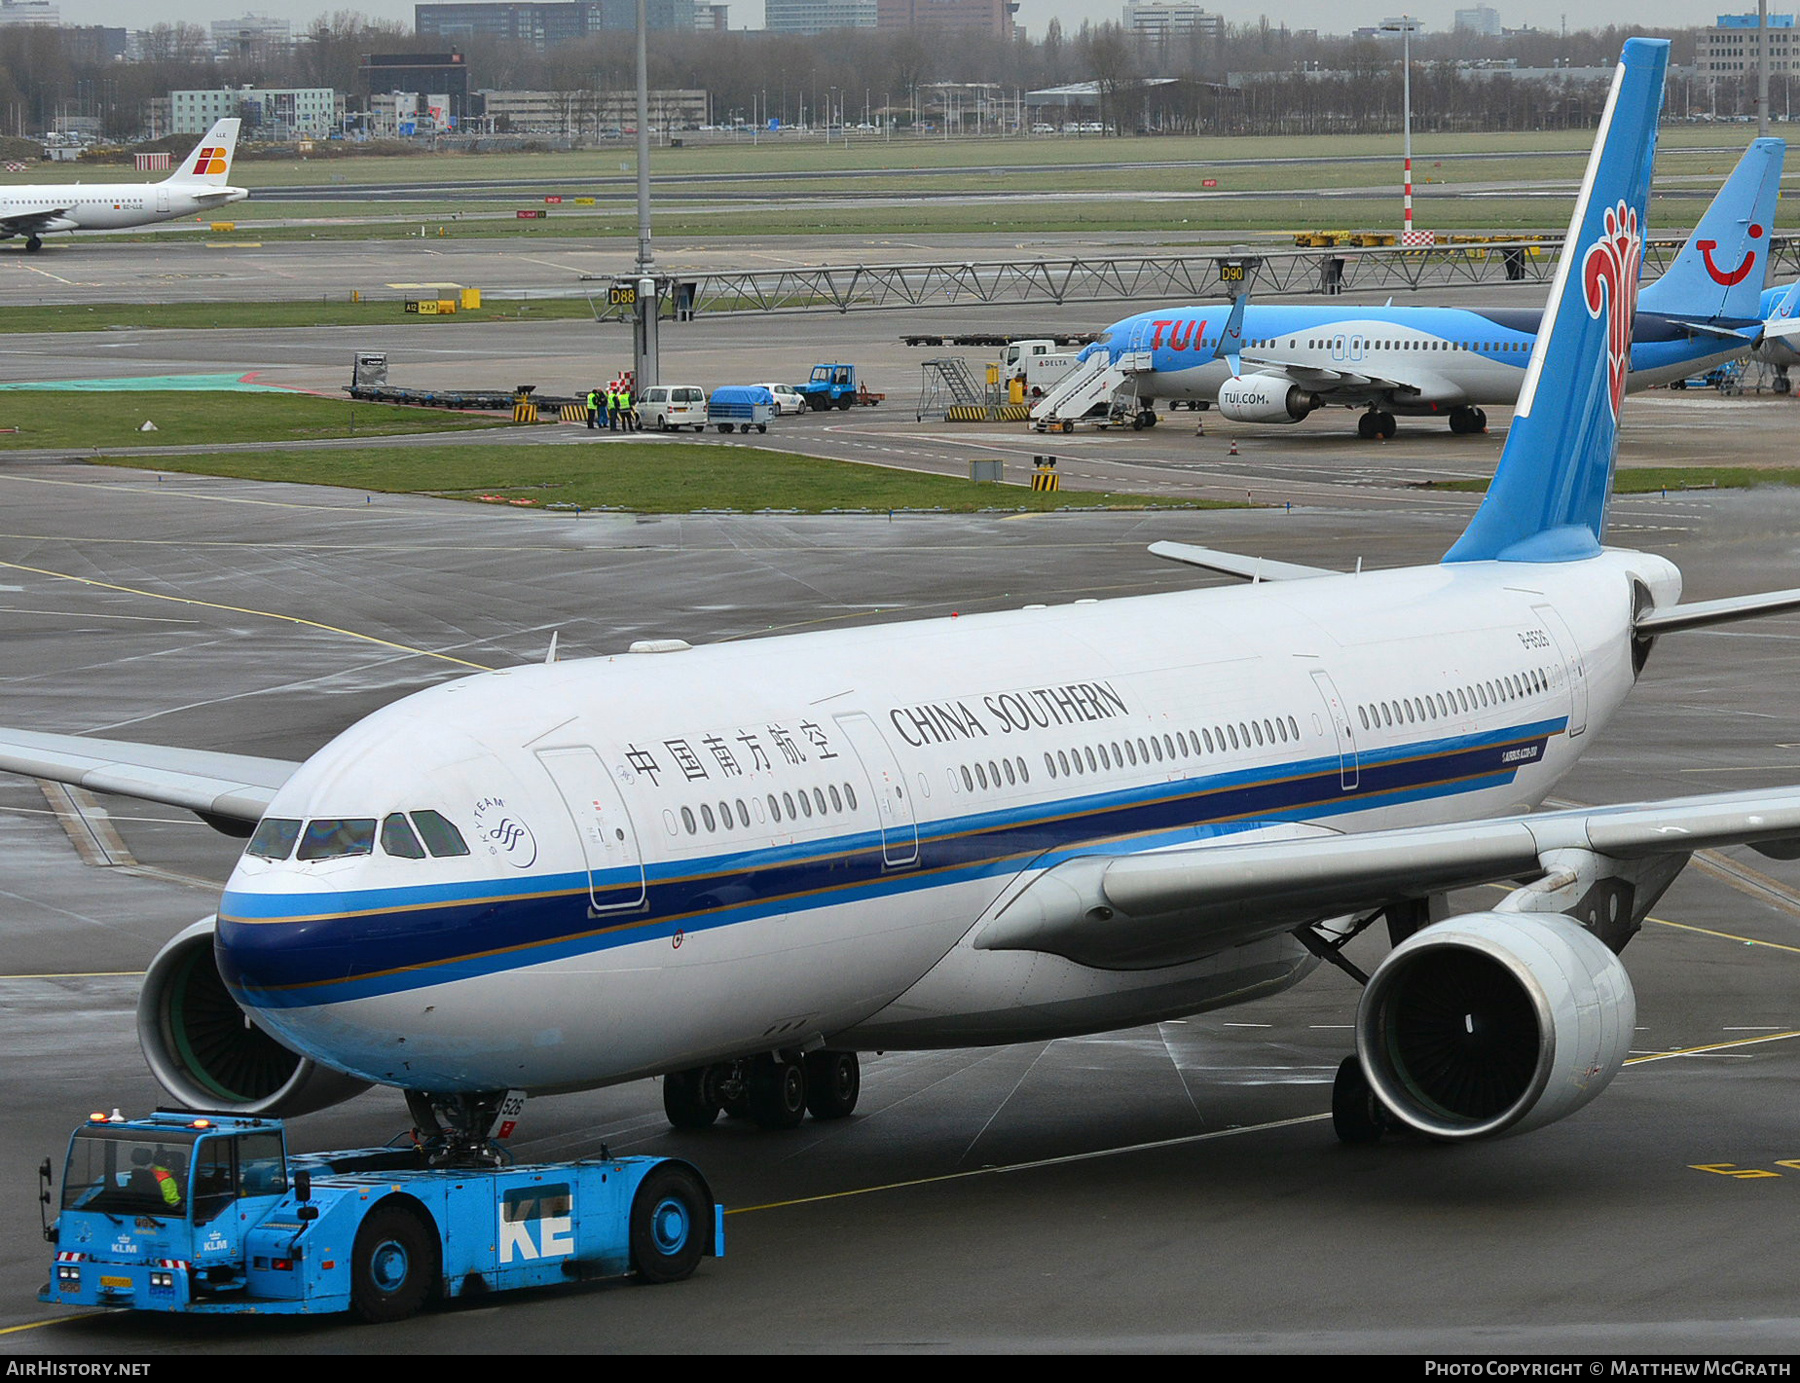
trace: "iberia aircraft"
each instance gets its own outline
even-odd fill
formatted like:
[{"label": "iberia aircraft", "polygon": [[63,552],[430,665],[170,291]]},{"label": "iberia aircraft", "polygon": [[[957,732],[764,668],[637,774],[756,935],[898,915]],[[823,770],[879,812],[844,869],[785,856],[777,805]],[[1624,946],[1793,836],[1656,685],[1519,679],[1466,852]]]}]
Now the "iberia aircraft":
[{"label": "iberia aircraft", "polygon": [[24,235],[28,253],[40,250],[44,234],[61,231],[126,229],[209,212],[247,198],[247,190],[229,185],[230,166],[240,126],[239,118],[220,119],[171,176],[157,183],[0,186],[0,240]]},{"label": "iberia aircraft", "polygon": [[[370,1082],[403,1088],[426,1130],[476,1143],[502,1098],[657,1077],[676,1125],[705,1126],[729,1103],[770,1128],[851,1113],[859,1090],[858,1051],[1009,1043],[1122,1028],[1266,997],[1297,983],[1348,933],[1384,918],[1397,943],[1368,980],[1332,1102],[1341,1137],[1363,1141],[1399,1125],[1452,1141],[1519,1132],[1568,1115],[1601,1092],[1627,1057],[1636,1003],[1619,953],[1693,850],[1739,842],[1782,856],[1800,851],[1800,788],[1533,812],[1602,732],[1665,634],[1800,606],[1800,590],[1684,605],[1679,571],[1662,556],[1602,546],[1667,42],[1627,42],[1495,482],[1466,531],[1437,564],[1353,575],[1160,543],[1163,555],[1256,580],[1222,588],[724,644],[643,643],[615,656],[506,669],[423,690],[372,714],[300,764],[16,730],[0,734],[4,768],[185,807],[249,838],[216,912],[172,940],[150,967],[139,1008],[142,1047],[170,1094],[195,1107],[294,1112],[330,1103]],[[1446,917],[1448,892],[1502,880],[1516,885],[1494,908]]]},{"label": "iberia aircraft", "polygon": [[[1360,437],[1392,438],[1397,416],[1442,417],[1454,433],[1481,433],[1486,427],[1485,405],[1514,403],[1527,375],[1542,315],[1539,309],[1249,304],[1241,297],[1234,306],[1191,306],[1140,312],[1109,326],[1031,411],[1039,430],[1067,430],[1096,407],[1141,427],[1154,424],[1158,399],[1216,408],[1228,420],[1256,424],[1292,424],[1325,407],[1357,408]],[[1763,295],[1785,143],[1775,138],[1753,141],[1664,276],[1642,290],[1632,331],[1629,390],[1683,381],[1765,345],[1773,352],[1792,349],[1778,333],[1777,308],[1800,303],[1800,283]]]}]

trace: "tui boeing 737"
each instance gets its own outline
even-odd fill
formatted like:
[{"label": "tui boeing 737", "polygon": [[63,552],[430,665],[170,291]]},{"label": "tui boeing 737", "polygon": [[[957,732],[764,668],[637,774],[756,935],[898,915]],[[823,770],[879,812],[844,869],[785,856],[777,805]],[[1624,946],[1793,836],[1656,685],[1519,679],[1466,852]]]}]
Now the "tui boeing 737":
[{"label": "tui boeing 737", "polygon": [[[1031,411],[1039,430],[1065,430],[1098,405],[1141,426],[1153,424],[1159,399],[1217,408],[1227,420],[1259,424],[1292,424],[1327,406],[1360,409],[1359,436],[1380,439],[1395,435],[1397,416],[1443,417],[1457,434],[1485,431],[1485,405],[1513,403],[1526,376],[1542,314],[1538,309],[1246,304],[1238,315],[1225,306],[1166,308],[1136,314],[1111,325]],[[1686,379],[1753,350],[1772,311],[1760,305],[1785,147],[1778,139],[1759,139],[1752,143],[1667,271],[1641,292],[1632,332],[1628,389],[1636,390]]]},{"label": "tui boeing 737", "polygon": [[230,167],[240,126],[238,118],[220,119],[170,176],[157,183],[106,184],[0,185],[0,239],[24,236],[27,252],[40,251],[44,234],[61,231],[126,229],[213,211],[246,198],[247,190],[229,185]]},{"label": "tui boeing 737", "polygon": [[[613,656],[489,672],[415,693],[367,717],[300,764],[20,730],[0,732],[4,768],[179,806],[249,838],[217,910],[166,945],[144,982],[138,1029],[151,1068],[174,1097],[194,1107],[297,1113],[378,1083],[405,1089],[420,1125],[453,1145],[478,1144],[506,1092],[551,1093],[657,1076],[673,1123],[700,1128],[730,1104],[769,1128],[850,1114],[858,1099],[860,1050],[983,1045],[1117,1029],[1261,998],[1295,985],[1346,935],[1384,918],[1397,944],[1368,980],[1332,1101],[1339,1136],[1363,1142],[1399,1125],[1454,1142],[1514,1133],[1569,1115],[1603,1090],[1627,1057],[1636,1004],[1620,952],[1693,850],[1736,842],[1789,858],[1800,851],[1800,788],[1534,812],[1604,729],[1667,634],[1800,606],[1800,590],[1684,605],[1677,568],[1657,555],[1603,546],[1667,42],[1627,42],[1494,483],[1468,527],[1439,563],[1356,575],[1167,544],[1159,555],[1253,579],[1231,587],[694,647],[676,640],[639,643]],[[1449,891],[1504,880],[1513,890],[1491,908],[1447,917]]]}]

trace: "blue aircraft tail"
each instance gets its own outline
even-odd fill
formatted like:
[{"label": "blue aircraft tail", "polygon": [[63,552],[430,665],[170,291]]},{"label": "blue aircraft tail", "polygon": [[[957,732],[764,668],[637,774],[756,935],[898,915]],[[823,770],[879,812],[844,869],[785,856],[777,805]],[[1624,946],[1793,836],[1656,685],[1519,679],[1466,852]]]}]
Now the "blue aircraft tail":
[{"label": "blue aircraft tail", "polygon": [[1563,561],[1599,552],[1617,443],[1618,413],[1629,367],[1645,217],[1669,44],[1664,40],[1632,38],[1625,44],[1494,481],[1470,525],[1444,558],[1446,562],[1488,560]]},{"label": "blue aircraft tail", "polygon": [[1785,141],[1769,138],[1752,142],[1666,274],[1641,292],[1638,303],[1641,311],[1689,319],[1722,319],[1740,323],[1756,319],[1767,270],[1767,261],[1785,152]]}]

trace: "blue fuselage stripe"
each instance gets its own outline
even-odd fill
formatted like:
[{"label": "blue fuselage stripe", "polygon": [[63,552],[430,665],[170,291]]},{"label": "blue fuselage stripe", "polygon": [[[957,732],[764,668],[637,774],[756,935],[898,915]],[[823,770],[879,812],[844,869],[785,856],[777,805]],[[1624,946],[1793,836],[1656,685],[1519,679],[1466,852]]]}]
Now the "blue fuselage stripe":
[{"label": "blue fuselage stripe", "polygon": [[[1099,848],[1126,853],[1206,839],[1285,819],[1316,819],[1477,791],[1512,781],[1519,769],[1541,761],[1548,738],[1565,724],[1559,720],[1521,725],[1496,734],[1429,741],[1386,751],[1359,764],[1351,787],[1338,756],[1030,805],[1030,809],[968,815],[920,826],[918,860],[900,870],[885,865],[879,833],[865,832],[789,848],[782,856],[753,851],[649,868],[641,905],[594,915],[587,874],[534,875],[520,883],[293,894],[229,892],[220,907],[218,939],[222,973],[241,1003],[265,1007],[308,1006],[388,993],[546,962],[654,938],[1010,874]],[[601,891],[617,882],[602,875],[594,884]]]}]

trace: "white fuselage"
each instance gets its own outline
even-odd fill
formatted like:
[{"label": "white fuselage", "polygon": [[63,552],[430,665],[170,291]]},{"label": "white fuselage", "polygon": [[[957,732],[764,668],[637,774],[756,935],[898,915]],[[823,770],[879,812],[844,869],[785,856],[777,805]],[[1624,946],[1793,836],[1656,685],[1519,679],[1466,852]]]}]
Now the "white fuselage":
[{"label": "white fuselage", "polygon": [[147,184],[75,184],[0,188],[0,220],[54,214],[57,220],[43,228],[47,231],[127,229],[211,211],[247,198],[247,189],[196,183],[191,185],[164,182]]},{"label": "white fuselage", "polygon": [[306,762],[268,810],[325,840],[336,827],[429,808],[456,824],[470,853],[409,859],[370,849],[311,860],[243,857],[220,907],[218,958],[236,999],[281,1041],[326,1064],[379,1082],[435,1090],[586,1087],[819,1040],[850,1048],[960,1046],[1110,1029],[1253,998],[1289,986],[1315,963],[1290,935],[1235,938],[1160,970],[1101,970],[1038,952],[975,950],[970,934],[1040,871],[1070,857],[1463,819],[1529,809],[1570,766],[1633,683],[1629,635],[1635,581],[1663,605],[1678,598],[1679,576],[1660,557],[1614,552],[1561,564],[1475,563],[1254,585],[602,658],[484,674],[416,694],[360,722]]}]

